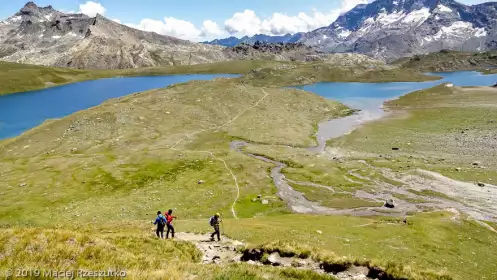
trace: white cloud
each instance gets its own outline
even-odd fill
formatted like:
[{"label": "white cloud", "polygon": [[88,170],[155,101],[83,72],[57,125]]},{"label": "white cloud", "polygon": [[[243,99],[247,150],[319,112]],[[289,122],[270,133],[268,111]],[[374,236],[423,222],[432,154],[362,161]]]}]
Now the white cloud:
[{"label": "white cloud", "polygon": [[67,14],[74,14],[77,12],[73,10],[60,9],[59,8],[60,12]]},{"label": "white cloud", "polygon": [[307,32],[332,23],[340,13],[337,11],[332,11],[327,14],[315,10],[311,15],[302,12],[295,16],[291,16],[280,13],[275,13],[270,17],[262,20],[251,10],[246,10],[243,12],[235,13],[231,18],[225,21],[225,29],[229,34],[240,36],[245,35],[252,36],[259,33],[273,35],[280,35],[288,33]]},{"label": "white cloud", "polygon": [[345,13],[351,10],[355,7],[360,4],[367,4],[370,2],[372,2],[372,0],[342,0],[340,13]]},{"label": "white cloud", "polygon": [[200,36],[204,38],[207,38],[218,37],[226,34],[224,30],[220,28],[218,24],[216,22],[209,20],[205,20],[203,23]]},{"label": "white cloud", "polygon": [[311,31],[324,26],[330,25],[339,15],[349,11],[359,4],[366,4],[373,0],[342,0],[340,8],[335,9],[328,12],[323,12],[315,10],[310,14],[302,12],[292,16],[281,13],[273,13],[270,17],[263,19],[259,18],[253,10],[246,10],[243,12],[237,12],[230,18],[225,21],[225,30],[232,35],[241,36],[247,35],[252,36],[256,34],[281,35],[289,33],[306,32]]},{"label": "white cloud", "polygon": [[231,34],[237,34],[237,33],[251,36],[256,34],[261,31],[261,22],[260,18],[256,15],[254,11],[250,10],[246,10],[243,12],[238,12],[234,14],[231,18],[225,21],[225,30]]},{"label": "white cloud", "polygon": [[97,2],[91,1],[87,1],[86,3],[82,4],[79,5],[79,12],[87,15],[90,17],[95,17],[97,13],[103,15],[105,14],[106,10],[106,8],[101,4]]},{"label": "white cloud", "polygon": [[[296,15],[288,15],[281,13],[274,13],[269,17],[261,19],[253,10],[246,9],[242,12],[234,13],[232,17],[227,19],[222,27],[217,23],[211,20],[204,20],[201,27],[196,27],[192,22],[174,18],[175,17],[165,17],[163,21],[145,18],[138,24],[127,24],[128,26],[142,30],[193,41],[198,41],[211,40],[215,38],[221,38],[233,35],[239,37],[246,36],[252,36],[256,34],[281,35],[289,33],[306,32],[311,31],[324,26],[330,25],[339,15],[348,11],[357,5],[370,2],[373,0],[342,0],[339,8],[326,12],[314,10],[310,13],[301,12]],[[83,5],[95,6],[95,4],[99,5],[105,13],[105,8],[97,3],[90,1]],[[118,19],[113,20],[120,23]]]},{"label": "white cloud", "polygon": [[154,32],[159,34],[166,35],[183,39],[197,41],[201,39],[201,35],[202,31],[196,28],[194,24],[188,21],[177,19],[173,17],[165,17],[164,21],[149,19],[143,19],[138,25],[128,24],[131,27],[146,31]]}]

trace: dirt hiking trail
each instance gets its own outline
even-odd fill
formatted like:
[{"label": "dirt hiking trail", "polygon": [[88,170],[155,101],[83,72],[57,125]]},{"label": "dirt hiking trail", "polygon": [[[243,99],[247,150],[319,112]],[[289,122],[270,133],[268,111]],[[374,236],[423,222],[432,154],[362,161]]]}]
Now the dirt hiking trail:
[{"label": "dirt hiking trail", "polygon": [[358,266],[342,267],[327,263],[322,263],[315,261],[310,258],[288,257],[283,257],[277,252],[266,252],[262,249],[246,249],[245,244],[239,241],[230,239],[224,236],[220,242],[216,241],[210,241],[210,234],[181,233],[177,233],[176,239],[180,241],[193,243],[202,253],[202,264],[227,265],[237,263],[244,263],[257,266],[270,266],[284,268],[291,268],[303,270],[310,270],[318,273],[331,275],[340,280],[363,280],[386,279],[387,275],[377,268],[373,267]]}]

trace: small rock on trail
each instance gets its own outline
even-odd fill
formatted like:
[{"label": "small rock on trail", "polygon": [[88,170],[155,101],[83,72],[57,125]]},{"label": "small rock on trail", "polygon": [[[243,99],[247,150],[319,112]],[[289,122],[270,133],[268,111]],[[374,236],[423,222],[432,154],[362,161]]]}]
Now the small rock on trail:
[{"label": "small rock on trail", "polygon": [[385,203],[385,207],[390,208],[395,208],[394,200],[392,199],[387,199]]}]

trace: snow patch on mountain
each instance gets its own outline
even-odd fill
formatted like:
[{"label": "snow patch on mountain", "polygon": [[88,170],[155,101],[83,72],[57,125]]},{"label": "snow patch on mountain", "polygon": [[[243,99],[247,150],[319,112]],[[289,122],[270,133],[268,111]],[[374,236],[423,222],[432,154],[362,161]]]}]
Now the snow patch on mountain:
[{"label": "snow patch on mountain", "polygon": [[396,12],[388,14],[386,11],[384,11],[378,15],[378,17],[375,22],[379,23],[383,25],[389,25],[394,23],[397,22],[405,17],[405,14],[402,12]]},{"label": "snow patch on mountain", "polygon": [[474,36],[477,37],[484,37],[488,35],[488,32],[483,28],[477,28]]},{"label": "snow patch on mountain", "polygon": [[402,22],[404,23],[411,24],[411,23],[419,25],[421,24],[429,18],[431,14],[429,8],[421,8],[423,9],[413,11],[403,18]]},{"label": "snow patch on mountain", "polygon": [[435,41],[443,39],[451,39],[471,36],[478,37],[482,37],[488,35],[484,28],[474,28],[472,23],[462,21],[458,21],[448,26],[444,26],[434,35],[425,37],[425,40],[430,41]]},{"label": "snow patch on mountain", "polygon": [[14,23],[20,22],[22,21],[22,17],[20,16],[12,16],[14,17],[9,17],[11,18],[7,19],[7,22]]},{"label": "snow patch on mountain", "polygon": [[338,35],[338,37],[342,38],[346,38],[352,34],[353,33],[349,30],[347,30],[343,29]]},{"label": "snow patch on mountain", "polygon": [[442,4],[441,4],[437,7],[440,12],[450,13],[453,12],[452,9],[451,9],[448,7]]}]

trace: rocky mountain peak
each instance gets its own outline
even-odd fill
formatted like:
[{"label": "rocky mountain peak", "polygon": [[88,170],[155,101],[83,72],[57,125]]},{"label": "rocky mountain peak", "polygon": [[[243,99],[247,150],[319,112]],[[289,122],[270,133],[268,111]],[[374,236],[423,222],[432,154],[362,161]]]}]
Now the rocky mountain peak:
[{"label": "rocky mountain peak", "polygon": [[23,9],[34,9],[38,7],[34,2],[30,1],[31,2],[27,2],[24,6]]},{"label": "rocky mountain peak", "polygon": [[470,6],[462,4],[453,0],[377,0],[368,4],[359,5],[350,11],[340,16],[335,22],[330,25],[305,34],[300,41],[327,51],[336,52],[357,52],[387,59],[439,51],[446,48],[462,51],[481,51],[491,49],[497,44],[497,3],[493,2]]},{"label": "rocky mountain peak", "polygon": [[23,15],[28,15],[32,16],[37,15],[41,13],[46,13],[55,12],[56,10],[50,5],[45,7],[41,7],[37,6],[34,2],[27,2],[24,6],[19,12],[18,14]]}]

